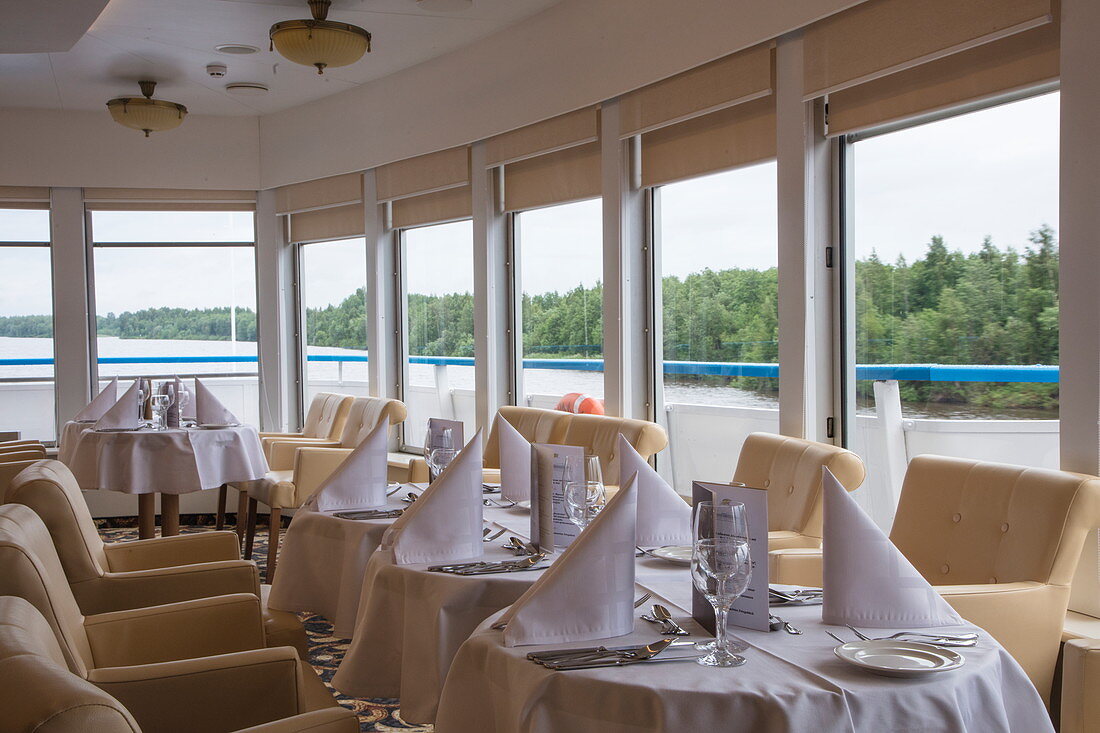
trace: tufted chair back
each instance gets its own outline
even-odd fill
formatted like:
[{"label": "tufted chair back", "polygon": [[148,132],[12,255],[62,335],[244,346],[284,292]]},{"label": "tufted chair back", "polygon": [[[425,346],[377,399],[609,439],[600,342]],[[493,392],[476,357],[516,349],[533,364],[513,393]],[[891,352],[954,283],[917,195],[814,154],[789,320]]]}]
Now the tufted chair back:
[{"label": "tufted chair back", "polygon": [[91,646],[84,628],[84,620],[68,583],[48,530],[36,513],[28,507],[18,504],[0,505],[0,596],[14,596],[25,599],[39,611],[48,623],[60,647],[69,670],[85,679],[92,664]]},{"label": "tufted chair back", "polygon": [[346,395],[322,392],[315,395],[307,412],[301,435],[306,438],[316,438],[324,440],[340,440],[354,398],[350,395]]},{"label": "tufted chair back", "polygon": [[12,482],[4,498],[5,502],[27,505],[41,518],[49,531],[68,581],[73,584],[100,578],[109,567],[102,540],[75,478],[67,466],[56,460],[41,460],[23,470]]},{"label": "tufted chair back", "polygon": [[20,597],[0,596],[0,709],[2,713],[4,730],[44,733],[76,733],[86,731],[101,733],[138,733],[139,727],[128,711],[115,699],[68,669],[65,657],[48,623],[35,606]]},{"label": "tufted chair back", "polygon": [[388,420],[391,426],[403,422],[407,415],[406,406],[400,400],[374,397],[362,397],[353,399],[340,439],[341,447],[355,449],[383,419]]},{"label": "tufted chair back", "polygon": [[[555,410],[522,406],[501,406],[497,413],[514,427],[528,442],[535,443],[562,444],[572,414]],[[500,468],[499,439],[494,419],[486,445],[484,455],[484,467],[489,468]]]},{"label": "tufted chair back", "polygon": [[668,439],[664,429],[655,423],[641,420],[600,415],[573,414],[568,422],[562,444],[574,446],[583,446],[587,453],[599,456],[605,482],[614,482],[619,475],[617,448],[620,434],[647,460],[666,446]]},{"label": "tufted chair back", "polygon": [[822,513],[823,507],[821,485],[822,467],[827,467],[849,492],[861,486],[866,474],[864,464],[856,454],[833,445],[758,431],[749,435],[742,446],[733,479],[748,486],[767,490],[769,529],[770,533],[785,533],[785,537],[770,537],[769,549],[785,547],[820,547],[822,536]]}]

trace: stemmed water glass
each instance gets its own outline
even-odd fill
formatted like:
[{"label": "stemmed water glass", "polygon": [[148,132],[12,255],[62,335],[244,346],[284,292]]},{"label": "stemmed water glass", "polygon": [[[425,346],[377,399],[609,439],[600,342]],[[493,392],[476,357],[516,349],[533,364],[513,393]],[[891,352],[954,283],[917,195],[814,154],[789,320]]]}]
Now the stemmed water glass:
[{"label": "stemmed water glass", "polygon": [[179,427],[183,428],[185,426],[184,411],[186,407],[189,403],[191,398],[190,392],[180,383],[177,387],[176,399],[178,415],[179,415]]},{"label": "stemmed water glass", "polygon": [[752,571],[746,513],[743,503],[703,501],[697,504],[695,509],[691,571],[694,585],[713,606],[716,623],[716,638],[713,651],[699,659],[698,663],[705,666],[726,667],[740,666],[746,662],[745,658],[734,653],[730,646],[726,625],[728,613],[732,605],[747,588]]},{"label": "stemmed water glass", "polygon": [[452,428],[444,428],[437,441],[433,443],[429,432],[427,443],[425,450],[425,455],[429,470],[430,481],[434,481],[449,465],[457,454],[453,444]]},{"label": "stemmed water glass", "polygon": [[565,473],[563,479],[565,506],[569,519],[583,531],[603,507],[606,501],[606,497],[599,457],[595,455],[585,455],[582,464],[573,456],[567,456],[564,468]]},{"label": "stemmed water glass", "polygon": [[166,422],[166,414],[168,409],[172,403],[172,398],[170,394],[152,394],[151,400],[153,415],[153,430],[162,431],[167,429]]}]

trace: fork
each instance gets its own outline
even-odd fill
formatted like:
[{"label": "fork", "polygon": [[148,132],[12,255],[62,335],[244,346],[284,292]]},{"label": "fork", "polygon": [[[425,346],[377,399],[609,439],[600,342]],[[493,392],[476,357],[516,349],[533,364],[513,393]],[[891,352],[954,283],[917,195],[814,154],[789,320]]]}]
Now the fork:
[{"label": "fork", "polygon": [[645,593],[634,602],[634,608],[637,609],[652,597],[652,593],[648,591]]},{"label": "fork", "polygon": [[483,538],[483,542],[490,542],[498,538],[508,531],[506,528],[500,530],[490,535],[491,528],[486,528],[485,532],[485,536]]}]

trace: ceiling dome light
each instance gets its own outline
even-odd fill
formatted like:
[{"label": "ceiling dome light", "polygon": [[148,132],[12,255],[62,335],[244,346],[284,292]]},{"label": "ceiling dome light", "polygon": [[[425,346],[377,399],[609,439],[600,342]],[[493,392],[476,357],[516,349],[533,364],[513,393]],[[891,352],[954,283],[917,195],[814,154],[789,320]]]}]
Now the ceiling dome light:
[{"label": "ceiling dome light", "polygon": [[144,131],[146,138],[153,132],[167,131],[178,127],[187,113],[186,107],[177,103],[151,98],[157,82],[151,81],[140,81],[139,86],[144,97],[122,97],[113,99],[107,102],[107,106],[113,119],[120,124],[129,128]]},{"label": "ceiling dome light", "polygon": [[289,61],[308,66],[316,66],[319,75],[328,67],[340,67],[354,63],[370,50],[371,34],[358,26],[326,20],[331,0],[308,0],[313,19],[283,21],[272,26],[269,33],[272,48]]}]

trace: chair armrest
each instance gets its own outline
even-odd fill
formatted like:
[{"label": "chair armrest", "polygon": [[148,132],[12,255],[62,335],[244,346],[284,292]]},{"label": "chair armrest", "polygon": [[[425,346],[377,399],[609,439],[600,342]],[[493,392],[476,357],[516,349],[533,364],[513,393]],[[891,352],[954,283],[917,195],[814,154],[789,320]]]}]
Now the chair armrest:
[{"label": "chair armrest", "polygon": [[298,448],[294,463],[294,477],[295,495],[299,506],[317,491],[323,481],[352,453],[354,449],[338,448],[304,448]]},{"label": "chair armrest", "polygon": [[111,571],[122,572],[152,569],[183,565],[240,559],[239,539],[234,531],[211,531],[205,532],[106,544],[104,548]]},{"label": "chair armrest", "polygon": [[34,464],[41,459],[37,458],[29,460],[20,460],[7,462],[0,455],[0,502],[4,501],[4,496],[12,480],[24,469]]},{"label": "chair armrest", "polygon": [[293,439],[305,437],[302,433],[278,432],[264,432],[262,431],[257,434],[262,439],[268,438],[273,439]]},{"label": "chair armrest", "polygon": [[769,567],[769,581],[775,583],[808,587],[823,587],[823,557],[821,549],[807,548],[787,548],[770,551],[768,555]]},{"label": "chair armrest", "polygon": [[341,443],[333,441],[298,440],[274,440],[269,443],[268,454],[269,468],[273,471],[294,469],[295,454],[298,448],[306,447],[311,448],[323,447],[330,448],[341,448]]},{"label": "chair armrest", "polygon": [[1077,639],[1066,642],[1063,648],[1061,712],[1060,733],[1098,733],[1100,729],[1100,680],[1100,639]]},{"label": "chair armrest", "polygon": [[71,584],[72,589],[82,613],[91,615],[240,593],[260,594],[258,569],[253,562],[242,559],[118,573],[109,572],[99,577]]},{"label": "chair armrest", "polygon": [[4,452],[19,451],[28,451],[37,453],[44,456],[46,453],[46,448],[40,441],[34,440],[20,440],[18,441],[8,441],[0,442],[0,453]]},{"label": "chair armrest", "polygon": [[86,617],[84,623],[95,667],[109,667],[139,665],[193,658],[264,648],[265,638],[259,598],[252,594],[235,594],[131,610],[112,612]]},{"label": "chair armrest", "polygon": [[346,708],[338,706],[331,708],[323,709],[248,728],[236,733],[356,733],[360,730],[358,720],[355,714]]},{"label": "chair armrest", "polygon": [[17,450],[15,451],[0,451],[0,463],[6,463],[24,461],[34,461],[45,459],[45,454],[37,451],[29,450]]},{"label": "chair armrest", "polygon": [[194,659],[133,666],[92,669],[88,680],[118,700],[134,717],[143,730],[173,733],[188,731],[230,731],[296,715],[303,709],[302,671],[297,654],[291,647],[278,647]]}]

